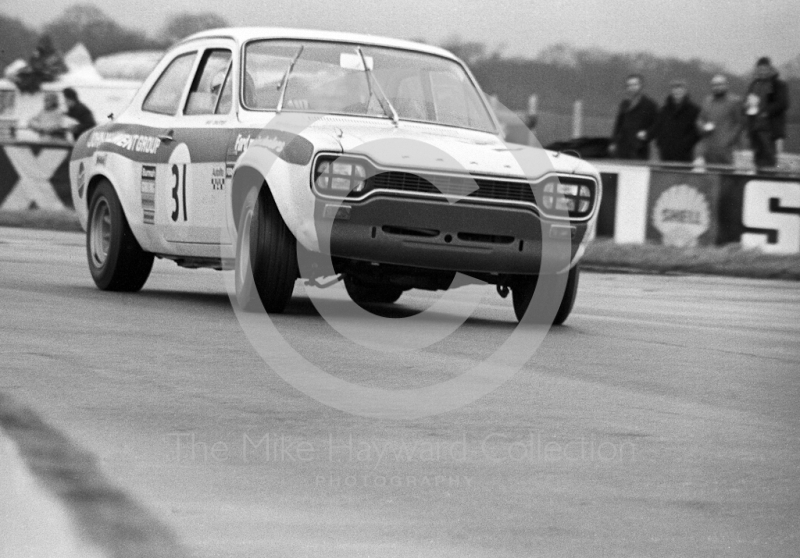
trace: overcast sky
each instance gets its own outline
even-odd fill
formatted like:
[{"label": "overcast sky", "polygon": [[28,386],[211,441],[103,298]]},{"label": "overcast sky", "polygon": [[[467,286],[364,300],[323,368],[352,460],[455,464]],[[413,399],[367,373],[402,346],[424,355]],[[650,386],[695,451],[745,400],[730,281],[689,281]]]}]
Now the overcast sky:
[{"label": "overcast sky", "polygon": [[[533,56],[544,47],[561,41],[584,47],[594,46],[613,51],[647,50],[660,55],[673,55],[684,58],[698,57],[723,63],[731,70],[741,72],[751,68],[757,56],[770,55],[778,65],[800,54],[800,0],[541,0],[427,0],[265,0],[106,0],[95,3],[114,18],[127,25],[150,31],[159,28],[170,14],[183,11],[215,11],[236,25],[265,25],[353,31],[404,38],[421,38],[436,44],[457,33],[462,39],[484,42],[491,47],[504,45],[504,54]],[[76,2],[72,0],[0,0],[0,10],[36,26],[42,25]]]}]

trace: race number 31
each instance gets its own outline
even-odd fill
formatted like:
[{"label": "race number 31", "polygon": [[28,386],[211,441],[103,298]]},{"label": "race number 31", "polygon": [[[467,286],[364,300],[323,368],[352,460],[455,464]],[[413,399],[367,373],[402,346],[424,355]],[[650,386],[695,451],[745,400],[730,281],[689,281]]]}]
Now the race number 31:
[{"label": "race number 31", "polygon": [[171,214],[171,219],[176,222],[181,218],[181,212],[183,222],[188,220],[186,200],[186,176],[187,164],[172,164],[171,171],[173,180],[172,191],[172,198],[174,203],[173,210]]}]

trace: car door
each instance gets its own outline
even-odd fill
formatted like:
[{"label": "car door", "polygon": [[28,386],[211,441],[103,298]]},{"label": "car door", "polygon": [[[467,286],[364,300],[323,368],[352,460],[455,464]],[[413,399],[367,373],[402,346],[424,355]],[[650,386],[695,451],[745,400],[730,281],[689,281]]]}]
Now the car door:
[{"label": "car door", "polygon": [[169,214],[176,226],[171,229],[170,241],[212,245],[231,244],[225,223],[226,169],[226,152],[236,120],[233,108],[232,83],[235,75],[233,42],[221,39],[207,42],[200,52],[182,111],[176,119],[174,142],[186,149],[173,160],[169,173],[173,180],[172,191],[173,212]]},{"label": "car door", "polygon": [[198,47],[183,47],[184,52],[178,52],[155,83],[142,104],[140,122],[157,134],[162,146],[158,151],[156,169],[142,168],[143,207],[149,202],[145,197],[145,174],[155,176],[147,185],[154,190],[152,220],[160,230],[170,253],[195,257],[220,258],[220,245],[226,242],[227,230],[224,226],[223,200],[224,190],[225,156],[231,130],[231,99],[223,99],[222,91],[226,76],[232,72],[233,41],[211,40]]},{"label": "car door", "polygon": [[198,64],[199,52],[197,47],[189,48],[184,47],[174,54],[143,100],[140,111],[134,115],[136,125],[159,139],[159,147],[156,151],[155,165],[141,165],[141,200],[145,224],[154,224],[167,253],[176,254],[196,255],[193,250],[186,251],[180,244],[194,242],[200,235],[196,235],[196,215],[193,196],[187,185],[191,172],[191,153],[188,146],[180,139],[186,136],[181,129],[181,108],[184,104],[193,74]]}]

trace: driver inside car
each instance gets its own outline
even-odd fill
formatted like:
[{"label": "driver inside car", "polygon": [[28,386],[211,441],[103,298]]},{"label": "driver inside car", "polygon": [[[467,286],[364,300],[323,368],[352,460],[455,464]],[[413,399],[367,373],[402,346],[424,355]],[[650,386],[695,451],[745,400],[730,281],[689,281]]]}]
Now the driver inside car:
[{"label": "driver inside car", "polygon": [[226,83],[227,70],[224,70],[217,73],[212,79],[209,87],[212,99],[219,99],[216,103],[216,114],[227,114],[230,110],[232,102],[232,91],[230,87],[223,87]]}]

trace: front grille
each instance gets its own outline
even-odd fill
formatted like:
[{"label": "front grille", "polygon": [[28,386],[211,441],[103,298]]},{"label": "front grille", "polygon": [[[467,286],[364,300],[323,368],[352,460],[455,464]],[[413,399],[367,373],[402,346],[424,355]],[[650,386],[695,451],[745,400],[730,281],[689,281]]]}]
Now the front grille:
[{"label": "front grille", "polygon": [[404,170],[379,169],[365,158],[325,156],[317,158],[312,179],[312,187],[321,197],[345,199],[357,202],[375,194],[420,195],[477,204],[522,204],[549,217],[559,219],[586,219],[593,213],[598,199],[598,185],[592,177],[583,176],[550,174],[536,181],[512,180],[484,175],[417,173]]},{"label": "front grille", "polygon": [[[380,172],[366,180],[366,192],[377,189],[432,194],[442,194],[446,196],[474,198],[508,201],[535,203],[535,197],[531,185],[527,183],[488,179],[453,176],[421,176],[410,173],[396,171]],[[537,183],[533,188],[541,188]]]},{"label": "front grille", "polygon": [[540,185],[533,185],[526,183],[484,179],[477,179],[476,183],[479,189],[473,195],[475,197],[498,200],[505,200],[531,203],[535,203],[534,191],[541,189]]}]

